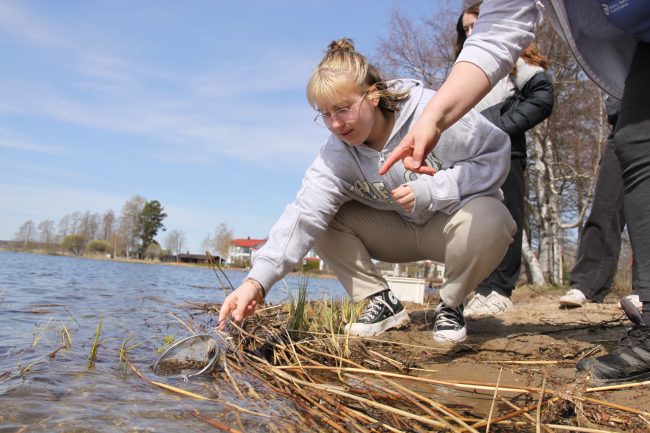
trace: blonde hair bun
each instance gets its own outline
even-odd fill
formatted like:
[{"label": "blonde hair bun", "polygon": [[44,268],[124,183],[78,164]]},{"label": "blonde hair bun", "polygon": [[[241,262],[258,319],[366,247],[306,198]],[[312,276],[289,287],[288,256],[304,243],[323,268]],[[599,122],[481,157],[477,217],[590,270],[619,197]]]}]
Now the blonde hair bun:
[{"label": "blonde hair bun", "polygon": [[354,52],[355,48],[352,39],[346,38],[342,38],[331,42],[328,46],[327,53],[334,53],[338,51],[345,51]]}]

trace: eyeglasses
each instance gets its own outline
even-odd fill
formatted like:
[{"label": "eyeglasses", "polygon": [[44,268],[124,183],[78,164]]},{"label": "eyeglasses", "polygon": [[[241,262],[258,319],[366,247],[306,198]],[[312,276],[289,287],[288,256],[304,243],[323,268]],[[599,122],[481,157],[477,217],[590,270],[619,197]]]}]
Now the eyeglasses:
[{"label": "eyeglasses", "polygon": [[352,122],[358,119],[360,111],[360,108],[355,111],[355,107],[359,107],[361,103],[366,97],[368,92],[366,92],[357,101],[348,107],[341,108],[331,113],[322,113],[318,111],[313,121],[320,126],[328,128],[332,125],[335,119],[337,119],[343,123],[347,123]]}]

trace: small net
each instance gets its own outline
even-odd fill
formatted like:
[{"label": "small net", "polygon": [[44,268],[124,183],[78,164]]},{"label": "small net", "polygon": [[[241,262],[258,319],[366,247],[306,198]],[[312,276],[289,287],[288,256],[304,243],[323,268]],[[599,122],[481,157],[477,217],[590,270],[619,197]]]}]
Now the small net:
[{"label": "small net", "polygon": [[218,339],[214,335],[204,334],[199,334],[179,340],[166,350],[159,358],[152,368],[155,374],[168,376],[172,375],[181,376],[185,378],[196,376],[208,373],[215,369],[218,363],[222,349]]}]

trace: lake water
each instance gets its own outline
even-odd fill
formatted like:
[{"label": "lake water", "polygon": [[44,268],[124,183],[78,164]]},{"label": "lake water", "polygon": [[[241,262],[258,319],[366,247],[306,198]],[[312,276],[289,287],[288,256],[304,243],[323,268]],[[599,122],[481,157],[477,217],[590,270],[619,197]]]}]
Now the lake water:
[{"label": "lake water", "polygon": [[[192,321],[198,325],[208,327],[216,322],[216,317],[194,307],[192,303],[223,302],[224,293],[214,272],[208,268],[153,265],[4,252],[0,252],[0,432],[198,432],[215,430],[190,414],[193,409],[208,417],[223,420],[230,411],[219,400],[246,406],[236,395],[228,395],[211,380],[199,379],[185,383],[156,377],[149,369],[158,357],[164,336],[183,337],[190,334],[173,315],[185,322]],[[119,347],[131,335],[128,345],[141,344],[130,351],[131,361],[150,379],[164,381],[214,398],[219,401],[199,401],[163,391],[120,368]],[[322,297],[341,298],[345,293],[338,280],[311,277],[308,294],[311,299]],[[286,301],[288,292],[298,288],[301,278],[290,276],[275,286],[268,299],[272,304]],[[99,319],[103,317],[102,340],[95,365],[89,369],[87,362]],[[235,288],[246,276],[245,272],[225,271]],[[51,354],[63,344],[64,329],[69,331],[73,347]],[[257,430],[254,420],[248,420],[247,431]],[[273,396],[268,397],[268,407],[273,408]],[[266,430],[260,420],[259,430]]]}]

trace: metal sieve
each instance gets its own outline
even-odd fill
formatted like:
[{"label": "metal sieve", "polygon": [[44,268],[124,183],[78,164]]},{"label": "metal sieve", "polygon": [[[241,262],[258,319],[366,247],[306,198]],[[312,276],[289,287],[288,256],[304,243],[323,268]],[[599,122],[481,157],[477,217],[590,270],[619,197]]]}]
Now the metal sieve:
[{"label": "metal sieve", "polygon": [[213,371],[216,367],[221,354],[224,349],[218,338],[214,335],[206,334],[198,334],[181,339],[176,342],[163,352],[152,368],[153,372],[158,375],[173,376],[179,376],[185,379],[205,374]]}]

